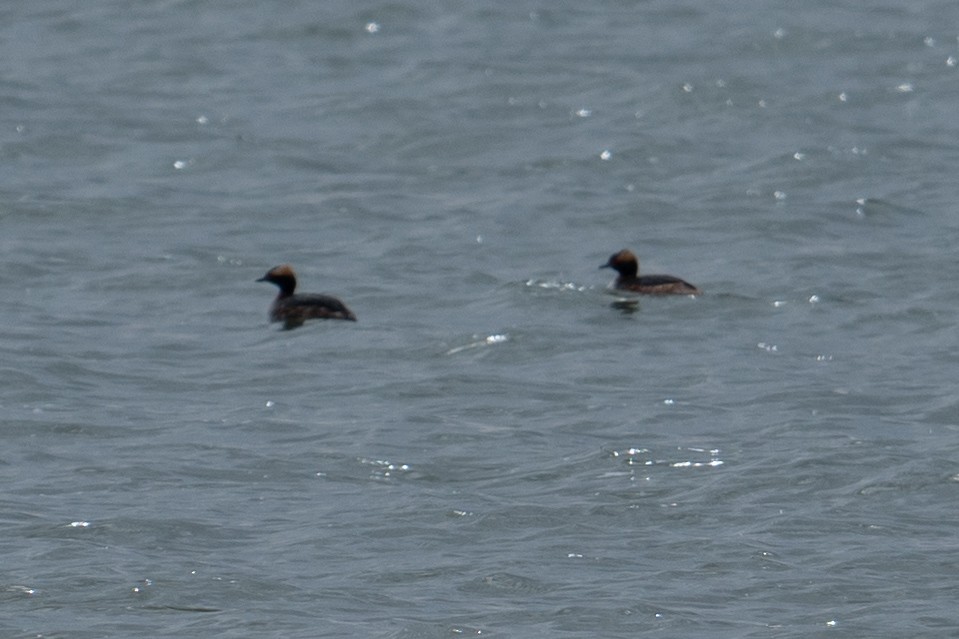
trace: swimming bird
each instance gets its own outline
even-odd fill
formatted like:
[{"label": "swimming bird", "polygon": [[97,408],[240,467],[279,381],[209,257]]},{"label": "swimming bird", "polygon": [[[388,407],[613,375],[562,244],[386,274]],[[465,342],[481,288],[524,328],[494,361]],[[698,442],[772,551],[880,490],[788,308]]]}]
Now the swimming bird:
[{"label": "swimming bird", "polygon": [[643,294],[663,295],[668,294],[691,295],[699,295],[703,292],[695,286],[679,278],[669,275],[639,275],[639,262],[636,256],[629,250],[623,249],[610,257],[607,263],[603,264],[599,268],[611,268],[617,271],[619,275],[613,283],[612,287],[619,290]]},{"label": "swimming bird", "polygon": [[295,273],[290,265],[284,264],[270,269],[258,282],[265,281],[275,284],[280,290],[270,308],[269,316],[271,322],[284,322],[284,329],[292,329],[300,326],[308,319],[335,319],[356,321],[355,315],[338,299],[328,295],[312,294],[295,294],[296,282]]}]

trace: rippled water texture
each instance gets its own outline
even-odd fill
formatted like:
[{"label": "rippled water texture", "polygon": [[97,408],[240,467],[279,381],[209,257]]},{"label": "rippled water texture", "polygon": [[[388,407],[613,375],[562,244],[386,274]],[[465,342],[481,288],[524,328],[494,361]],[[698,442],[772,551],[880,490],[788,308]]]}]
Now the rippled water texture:
[{"label": "rippled water texture", "polygon": [[[0,454],[2,637],[693,637],[935,637],[955,635],[956,494],[959,477],[955,263],[959,5],[952,2],[772,2],[414,3],[165,1],[72,3],[39,0],[0,8]],[[295,265],[301,291],[335,294],[360,318],[281,331],[266,318],[276,288],[253,280],[282,262]],[[673,274],[705,290],[701,297],[623,299],[607,290],[612,273],[597,268],[622,247],[638,253],[643,272]]]}]

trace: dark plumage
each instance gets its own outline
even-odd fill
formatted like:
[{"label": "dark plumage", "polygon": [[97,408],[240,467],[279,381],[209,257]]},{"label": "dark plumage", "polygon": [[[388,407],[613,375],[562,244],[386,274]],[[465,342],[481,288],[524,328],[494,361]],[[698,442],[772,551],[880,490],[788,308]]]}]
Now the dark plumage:
[{"label": "dark plumage", "polygon": [[310,294],[295,294],[296,278],[292,267],[288,265],[281,265],[273,268],[256,281],[264,281],[272,283],[279,287],[280,291],[270,307],[270,322],[284,322],[284,329],[291,329],[300,326],[308,319],[336,319],[356,321],[355,315],[338,299],[328,295]]},{"label": "dark plumage", "polygon": [[696,295],[702,294],[701,290],[695,286],[679,278],[669,275],[638,275],[639,269],[639,262],[635,255],[627,249],[623,249],[610,257],[607,263],[600,266],[600,268],[611,268],[620,273],[612,285],[615,289],[643,294],[663,295],[667,294]]}]

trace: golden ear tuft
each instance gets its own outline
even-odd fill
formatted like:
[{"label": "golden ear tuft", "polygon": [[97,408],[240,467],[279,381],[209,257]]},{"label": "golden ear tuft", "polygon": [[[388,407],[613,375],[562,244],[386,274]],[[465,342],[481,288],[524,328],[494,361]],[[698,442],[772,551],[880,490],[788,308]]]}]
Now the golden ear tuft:
[{"label": "golden ear tuft", "polygon": [[268,276],[273,277],[295,277],[295,274],[292,268],[289,264],[283,264],[273,268],[268,272]]}]

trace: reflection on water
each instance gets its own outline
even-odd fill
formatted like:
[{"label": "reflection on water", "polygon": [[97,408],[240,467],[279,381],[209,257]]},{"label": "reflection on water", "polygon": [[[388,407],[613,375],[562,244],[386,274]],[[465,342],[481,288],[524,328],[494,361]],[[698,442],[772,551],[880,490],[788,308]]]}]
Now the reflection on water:
[{"label": "reflection on water", "polygon": [[634,314],[640,310],[640,304],[638,299],[622,299],[614,301],[610,305],[610,307],[619,311],[623,314],[628,315]]}]

